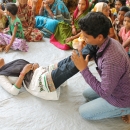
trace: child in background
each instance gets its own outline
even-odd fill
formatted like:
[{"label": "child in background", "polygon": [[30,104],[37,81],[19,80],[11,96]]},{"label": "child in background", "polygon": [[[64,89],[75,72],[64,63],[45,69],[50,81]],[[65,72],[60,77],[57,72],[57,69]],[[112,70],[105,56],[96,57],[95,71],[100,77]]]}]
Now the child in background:
[{"label": "child in background", "polygon": [[118,37],[118,38],[120,42],[120,38],[118,34],[121,28],[122,27],[123,27],[124,16],[126,12],[130,11],[130,9],[128,7],[124,6],[122,6],[119,10],[117,17],[114,21],[113,24],[113,26],[115,30],[115,32]]},{"label": "child in background", "polygon": [[[0,14],[5,15],[6,17],[6,14],[9,21],[9,32],[8,32],[10,35],[2,33],[0,33],[0,44],[5,46],[4,51],[7,53],[10,49],[10,48],[14,50],[18,50],[16,49],[26,52],[28,51],[28,47],[25,40],[24,41],[24,36],[21,22],[17,16],[16,16],[18,9],[18,7],[13,3],[7,3],[5,7],[5,11],[1,10],[0,9]],[[18,39],[19,38],[21,39]]]},{"label": "child in background", "polygon": [[112,21],[116,20],[114,19],[117,18],[117,16],[118,12],[121,7],[126,5],[126,0],[115,0],[115,8],[112,8],[111,11],[111,17]]},{"label": "child in background", "polygon": [[107,4],[108,3],[100,2],[96,4],[93,9],[92,12],[101,12],[109,19],[110,25],[109,33],[109,37],[116,39],[117,39],[115,34],[114,29],[112,25],[111,18],[109,16],[109,8]]},{"label": "child in background", "polygon": [[130,44],[130,11],[129,11],[125,14],[124,19],[124,27],[121,28],[119,34],[120,38],[122,42],[122,45],[125,49],[129,56],[130,56],[130,52],[129,48]]}]

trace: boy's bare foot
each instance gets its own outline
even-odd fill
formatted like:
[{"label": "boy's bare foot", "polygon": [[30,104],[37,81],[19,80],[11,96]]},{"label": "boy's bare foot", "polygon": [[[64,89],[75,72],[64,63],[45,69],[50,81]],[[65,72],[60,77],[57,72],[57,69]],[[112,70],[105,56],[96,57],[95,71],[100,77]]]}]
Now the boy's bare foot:
[{"label": "boy's bare foot", "polygon": [[122,120],[126,123],[130,123],[130,115],[124,115],[126,116],[122,116]]}]

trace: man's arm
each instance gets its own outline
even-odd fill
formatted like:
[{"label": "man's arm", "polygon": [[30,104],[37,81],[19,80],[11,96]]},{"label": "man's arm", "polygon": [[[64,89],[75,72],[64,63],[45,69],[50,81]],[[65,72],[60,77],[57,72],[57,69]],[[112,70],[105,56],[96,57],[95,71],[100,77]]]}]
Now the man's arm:
[{"label": "man's arm", "polygon": [[[104,61],[101,66],[102,66],[101,78],[101,82],[97,80],[95,76],[93,76],[91,72],[90,72],[88,68],[84,69],[81,73],[82,75],[86,81],[98,95],[105,99],[110,96],[118,84],[121,77],[123,73],[123,68],[119,65],[113,63],[115,62],[112,62],[104,60]],[[121,60],[120,64],[122,62]]]}]

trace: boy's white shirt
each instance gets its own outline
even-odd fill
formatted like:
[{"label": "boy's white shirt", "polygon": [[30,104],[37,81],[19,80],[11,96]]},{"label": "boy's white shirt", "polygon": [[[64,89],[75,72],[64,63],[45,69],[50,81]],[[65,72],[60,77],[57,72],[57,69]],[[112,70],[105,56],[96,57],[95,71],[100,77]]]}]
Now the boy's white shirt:
[{"label": "boy's white shirt", "polygon": [[4,88],[7,92],[13,95],[18,95],[18,94],[20,90],[21,89],[16,88],[13,84],[15,84],[16,80],[17,82],[18,77],[12,77],[8,76],[0,75],[0,86]]},{"label": "boy's white shirt", "polygon": [[[33,75],[30,85],[29,84],[28,89],[26,86],[24,82],[23,83],[24,86],[28,92],[37,97],[47,100],[58,100],[60,95],[60,88],[56,89],[56,91],[51,92],[45,91],[41,91],[40,93],[39,89],[40,90],[38,86],[39,82],[39,77],[41,74],[42,71],[43,73],[43,69],[42,67],[38,67],[40,68],[36,69],[34,74]],[[7,76],[1,75],[0,76],[0,86],[2,87],[8,92],[13,95],[18,95],[18,94],[20,90],[21,89],[16,88],[13,84],[15,84],[18,78],[18,77]]]},{"label": "boy's white shirt", "polygon": [[[34,74],[33,75],[31,82],[28,88],[26,86],[24,82],[23,81],[24,86],[28,92],[35,96],[36,96],[43,99],[50,100],[58,100],[59,98],[60,92],[60,88],[56,89],[56,91],[51,92],[45,91],[41,91],[40,93],[40,88],[38,87],[39,83],[39,78],[42,73],[46,71],[45,70],[43,67],[40,67],[36,69]],[[42,87],[45,88],[45,86]],[[44,84],[43,82],[42,84]]]}]

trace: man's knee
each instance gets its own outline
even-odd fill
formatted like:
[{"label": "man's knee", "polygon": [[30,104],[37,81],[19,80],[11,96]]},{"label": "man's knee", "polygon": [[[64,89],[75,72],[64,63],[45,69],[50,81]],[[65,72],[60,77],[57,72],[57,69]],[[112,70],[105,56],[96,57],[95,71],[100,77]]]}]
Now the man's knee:
[{"label": "man's knee", "polygon": [[89,113],[89,110],[84,107],[84,105],[83,105],[79,107],[79,114],[80,114],[82,118],[89,120],[93,120],[91,116],[92,116],[91,113],[91,109]]},{"label": "man's knee", "polygon": [[87,120],[95,120],[102,119],[102,117],[100,117],[100,113],[99,115],[100,111],[98,111],[96,107],[92,106],[94,105],[92,104],[88,102],[89,103],[86,103],[80,106],[79,109],[79,113],[81,116],[83,118]]}]

